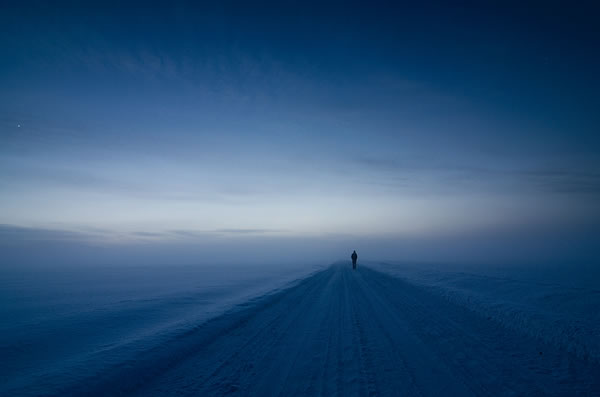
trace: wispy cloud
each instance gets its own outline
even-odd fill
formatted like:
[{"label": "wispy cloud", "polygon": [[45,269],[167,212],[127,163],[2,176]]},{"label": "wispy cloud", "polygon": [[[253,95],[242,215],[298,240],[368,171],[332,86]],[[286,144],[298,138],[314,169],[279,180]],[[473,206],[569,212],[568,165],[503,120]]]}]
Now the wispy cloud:
[{"label": "wispy cloud", "polygon": [[223,229],[216,229],[212,232],[218,233],[229,234],[257,234],[278,233],[283,233],[287,231],[284,229],[246,229],[228,228]]},{"label": "wispy cloud", "polygon": [[558,193],[573,194],[600,194],[600,173],[588,172],[579,172],[560,170],[542,170],[540,171],[524,171],[519,174],[524,178],[529,181],[540,190]]},{"label": "wispy cloud", "polygon": [[584,194],[600,194],[600,172],[562,169],[533,169],[529,168],[515,169],[497,169],[486,167],[445,164],[426,165],[424,164],[404,162],[388,158],[360,157],[352,161],[354,166],[365,171],[365,175],[369,176],[368,184],[377,184],[389,187],[433,188],[441,185],[445,189],[482,188],[504,187],[508,184],[520,191],[535,191],[547,193]]},{"label": "wispy cloud", "polygon": [[0,244],[8,244],[16,242],[45,241],[77,241],[82,242],[97,238],[98,233],[66,230],[17,226],[6,224],[0,224]]},{"label": "wispy cloud", "polygon": [[51,228],[22,226],[7,224],[0,224],[0,244],[5,244],[36,242],[67,242],[90,243],[122,243],[140,241],[168,242],[210,239],[228,236],[241,236],[277,235],[284,234],[289,231],[282,229],[256,228],[230,228],[199,230],[195,229],[183,230],[148,231],[117,231],[106,229],[69,226],[62,228]]},{"label": "wispy cloud", "polygon": [[135,236],[146,237],[154,238],[155,237],[164,237],[165,235],[165,233],[153,232],[140,231],[136,231],[131,233],[131,235]]},{"label": "wispy cloud", "polygon": [[[160,167],[161,176],[147,177],[146,173],[137,177],[129,176],[125,173],[108,171],[108,167],[101,168],[83,164],[78,168],[71,166],[52,165],[36,160],[11,156],[0,157],[1,170],[0,174],[6,186],[13,186],[25,185],[34,186],[41,191],[47,188],[64,188],[74,191],[107,194],[144,200],[203,202],[215,202],[229,204],[243,204],[244,200],[251,197],[259,196],[269,191],[268,187],[253,185],[242,185],[220,180],[213,183],[203,183],[192,172],[184,175],[180,172],[184,167],[180,165],[168,171]],[[148,174],[153,169],[152,165],[148,165]]]}]

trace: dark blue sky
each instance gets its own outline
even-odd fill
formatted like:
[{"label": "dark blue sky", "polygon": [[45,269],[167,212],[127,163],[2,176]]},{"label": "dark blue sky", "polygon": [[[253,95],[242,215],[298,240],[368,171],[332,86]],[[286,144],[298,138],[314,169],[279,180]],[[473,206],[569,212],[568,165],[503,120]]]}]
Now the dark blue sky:
[{"label": "dark blue sky", "polygon": [[567,259],[581,251],[575,243],[592,246],[600,215],[600,96],[600,32],[593,3],[541,2],[488,5],[446,2],[411,5],[392,3],[290,3],[220,2],[215,7],[173,2],[169,6],[148,4],[36,2],[4,2],[0,14],[0,49],[0,222],[5,241],[76,240],[99,244],[158,241],[166,244],[229,243],[243,247],[266,242],[300,248],[311,238],[320,241],[321,252],[368,243],[370,253],[427,259],[432,247],[449,247],[457,259],[475,257],[465,240],[504,253],[508,242],[531,241],[513,260],[555,256],[548,249],[550,241],[574,242],[556,254]]}]

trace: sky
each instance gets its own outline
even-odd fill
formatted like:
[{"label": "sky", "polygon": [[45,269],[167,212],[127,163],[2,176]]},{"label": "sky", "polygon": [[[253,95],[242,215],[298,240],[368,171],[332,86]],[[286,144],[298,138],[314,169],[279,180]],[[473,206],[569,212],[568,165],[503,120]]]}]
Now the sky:
[{"label": "sky", "polygon": [[220,2],[210,5],[172,1],[161,5],[150,2],[5,2],[0,11],[0,232],[6,262],[59,260],[116,262],[132,256],[141,261],[236,261],[248,259],[279,261],[336,259],[355,249],[369,258],[448,261],[599,261],[600,181],[600,38],[594,2],[437,3],[367,2]]}]

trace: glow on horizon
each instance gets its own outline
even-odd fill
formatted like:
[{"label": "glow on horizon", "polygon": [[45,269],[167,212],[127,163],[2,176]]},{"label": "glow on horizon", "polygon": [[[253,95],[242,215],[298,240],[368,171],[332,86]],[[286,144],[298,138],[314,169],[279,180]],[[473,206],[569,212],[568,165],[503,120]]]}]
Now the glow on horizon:
[{"label": "glow on horizon", "polygon": [[[397,171],[382,178],[382,171],[377,169],[370,173],[341,175],[327,160],[317,172],[308,172],[299,164],[287,169],[252,166],[238,168],[213,162],[209,172],[206,165],[160,161],[153,165],[143,161],[101,166],[79,162],[76,173],[64,167],[52,169],[47,162],[43,168],[25,166],[21,158],[18,167],[8,162],[3,163],[4,179],[11,187],[0,199],[4,223],[20,226],[77,230],[93,227],[131,238],[161,238],[174,239],[186,236],[171,231],[184,231],[222,234],[226,231],[259,231],[263,234],[295,236],[344,235],[369,236],[432,236],[511,225],[516,220],[521,223],[542,223],[583,217],[568,210],[568,203],[558,197],[552,200],[545,196],[541,206],[540,198],[544,193],[533,191],[516,193],[489,192],[482,181],[461,184],[460,189],[448,189],[437,171]],[[403,174],[402,183],[392,188],[385,182],[390,178],[397,178],[397,173]],[[16,180],[9,174],[30,169]],[[342,164],[352,171],[352,161]],[[495,184],[508,182],[499,180]]]}]

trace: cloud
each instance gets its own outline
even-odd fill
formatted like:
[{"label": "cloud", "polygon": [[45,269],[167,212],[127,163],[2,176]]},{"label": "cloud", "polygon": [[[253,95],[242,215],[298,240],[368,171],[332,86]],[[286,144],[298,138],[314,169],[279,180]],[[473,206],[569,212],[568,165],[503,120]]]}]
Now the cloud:
[{"label": "cloud", "polygon": [[213,231],[214,233],[233,234],[257,234],[278,233],[282,233],[287,231],[283,229],[245,229],[227,228],[224,229],[216,229]]},{"label": "cloud", "polygon": [[168,232],[177,236],[188,237],[199,237],[206,234],[207,233],[202,231],[196,230],[171,230]]},{"label": "cloud", "polygon": [[528,171],[522,172],[522,175],[537,186],[541,190],[558,193],[573,194],[588,194],[595,195],[600,194],[600,173],[588,172],[576,172],[560,170],[544,170],[542,171]]},{"label": "cloud", "polygon": [[26,227],[4,224],[0,224],[0,244],[5,244],[19,242],[44,241],[87,241],[94,236],[94,233],[79,232],[75,231],[51,229]]},{"label": "cloud", "polygon": [[65,227],[64,229],[20,226],[7,224],[0,224],[0,244],[28,243],[35,242],[67,242],[90,243],[104,243],[143,242],[148,240],[169,242],[212,239],[227,236],[265,236],[286,233],[288,230],[280,229],[258,228],[228,228],[201,230],[188,229],[157,231],[112,231],[104,228],[82,227]]},{"label": "cloud", "polygon": [[6,186],[14,186],[25,185],[34,186],[39,189],[56,187],[72,189],[81,192],[89,192],[114,195],[146,200],[204,202],[215,202],[231,204],[243,204],[244,199],[262,194],[269,191],[262,187],[232,185],[222,181],[218,183],[200,183],[190,175],[183,177],[176,173],[180,170],[174,168],[170,172],[162,172],[162,179],[155,176],[151,178],[136,178],[126,175],[122,176],[116,172],[109,173],[106,169],[97,171],[89,168],[62,165],[54,166],[46,162],[11,156],[0,157],[2,184]]},{"label": "cloud", "polygon": [[147,237],[164,237],[165,235],[165,233],[153,232],[139,231],[135,231],[137,232],[133,232],[130,234],[134,236]]},{"label": "cloud", "polygon": [[186,238],[198,238],[210,236],[217,237],[227,235],[255,235],[280,234],[289,232],[289,230],[283,229],[257,228],[217,228],[219,229],[199,230],[171,230],[165,233],[165,236],[169,234]]},{"label": "cloud", "polygon": [[585,194],[595,195],[600,194],[600,172],[550,168],[542,169],[504,169],[474,166],[455,165],[442,163],[430,165],[414,162],[404,162],[389,158],[379,158],[363,156],[352,160],[355,168],[362,170],[368,178],[365,183],[390,187],[425,189],[430,189],[443,186],[447,190],[461,190],[465,188],[505,189],[507,185],[511,185],[511,190],[526,191],[536,191],[546,193]]}]

